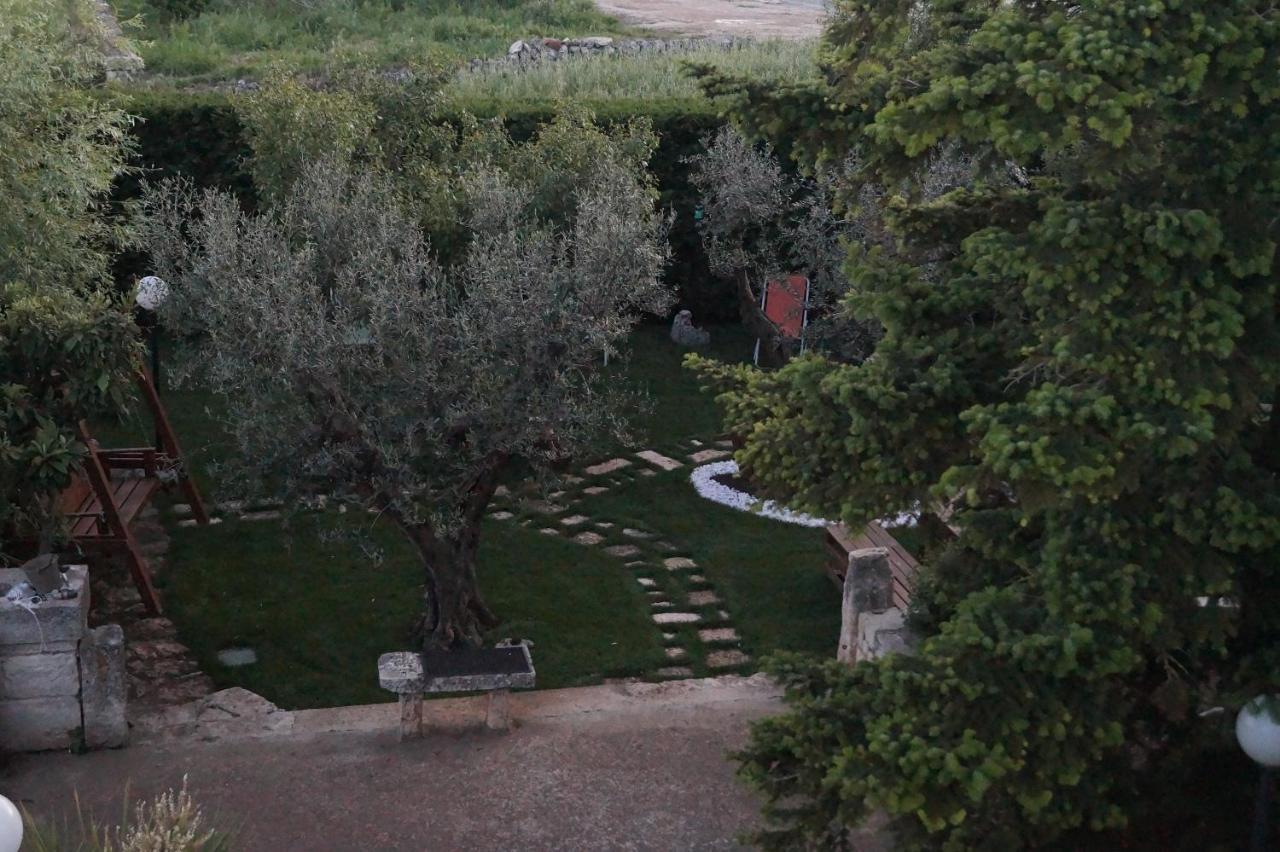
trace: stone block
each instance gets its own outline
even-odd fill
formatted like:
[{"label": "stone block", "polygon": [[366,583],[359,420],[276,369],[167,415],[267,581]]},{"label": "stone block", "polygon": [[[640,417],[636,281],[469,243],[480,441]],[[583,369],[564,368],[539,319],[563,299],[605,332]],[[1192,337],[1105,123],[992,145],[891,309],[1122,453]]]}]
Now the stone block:
[{"label": "stone block", "polygon": [[652,450],[646,450],[636,453],[637,457],[665,471],[673,470],[682,466],[683,463]]},{"label": "stone block", "polygon": [[577,543],[584,545],[591,546],[600,544],[605,540],[603,536],[593,532],[585,531],[574,536],[572,540]]},{"label": "stone block", "polygon": [[112,748],[124,746],[128,739],[128,726],[126,714],[128,691],[125,663],[125,639],[120,625],[108,624],[90,631],[81,643],[79,658],[81,682],[80,687],[85,743],[89,748]]},{"label": "stone block", "polygon": [[855,660],[874,660],[893,653],[910,653],[914,642],[914,636],[906,624],[904,612],[895,607],[882,612],[860,614],[858,621],[858,633]]},{"label": "stone block", "polygon": [[681,612],[660,612],[653,614],[652,619],[657,625],[680,624],[691,624],[701,621],[701,616],[695,613]]},{"label": "stone block", "polygon": [[700,640],[705,643],[731,643],[739,641],[739,636],[733,628],[728,627],[699,630],[699,636]]},{"label": "stone block", "polygon": [[[27,609],[0,597],[0,650],[15,645],[48,645],[52,643],[77,643],[87,627],[89,600],[86,580],[87,568],[81,565],[69,567],[66,573],[67,583],[77,596],[71,599],[48,599]],[[0,583],[14,585],[26,578],[18,569],[0,569]]]},{"label": "stone block", "polygon": [[577,526],[587,522],[591,519],[587,516],[579,514],[575,514],[561,519],[560,524],[567,526]]},{"label": "stone block", "polygon": [[60,653],[40,653],[0,657],[0,701],[23,699],[76,696],[80,689],[80,677],[76,654],[69,651]]},{"label": "stone block", "polygon": [[631,465],[631,461],[623,458],[615,458],[583,469],[587,475],[596,476],[603,475],[615,472]]},{"label": "stone block", "polygon": [[697,564],[693,560],[686,557],[670,557],[663,560],[663,565],[670,571],[686,570],[696,568]]},{"label": "stone block", "polygon": [[858,659],[859,621],[868,614],[886,611],[892,607],[892,573],[886,548],[868,548],[855,550],[849,554],[848,565],[843,587],[841,628],[836,658],[842,662],[851,663]]},{"label": "stone block", "polygon": [[700,607],[717,604],[720,600],[714,591],[706,590],[701,590],[688,593],[688,601],[690,606]]},{"label": "stone block", "polygon": [[79,744],[82,734],[81,708],[78,695],[0,701],[0,751],[34,751],[69,748]]},{"label": "stone block", "polygon": [[739,650],[731,649],[710,652],[705,659],[709,668],[728,668],[740,666],[750,662],[750,657]]},{"label": "stone block", "polygon": [[730,456],[731,452],[724,450],[711,448],[698,451],[689,456],[690,461],[696,464],[703,464]]}]

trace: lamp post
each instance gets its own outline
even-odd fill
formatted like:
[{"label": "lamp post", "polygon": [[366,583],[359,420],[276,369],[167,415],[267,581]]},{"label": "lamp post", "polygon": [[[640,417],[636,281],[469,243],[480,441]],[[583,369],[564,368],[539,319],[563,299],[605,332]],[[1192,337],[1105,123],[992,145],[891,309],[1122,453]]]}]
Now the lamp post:
[{"label": "lamp post", "polygon": [[1268,808],[1271,795],[1271,771],[1280,766],[1280,695],[1257,696],[1242,708],[1236,720],[1236,736],[1241,747],[1250,758],[1260,765],[1261,769],[1250,848],[1254,852],[1261,852],[1265,849],[1268,830]]},{"label": "lamp post", "polygon": [[[146,276],[139,280],[135,293],[135,303],[139,310],[139,323],[148,333],[151,380],[158,396],[160,388],[160,362],[158,333],[159,325],[158,309],[167,300],[170,291],[166,281],[156,276]],[[157,451],[163,452],[164,448],[161,434],[157,425],[155,443]]]},{"label": "lamp post", "polygon": [[16,806],[8,799],[0,794],[0,852],[18,852],[21,846],[23,835],[23,820]]}]

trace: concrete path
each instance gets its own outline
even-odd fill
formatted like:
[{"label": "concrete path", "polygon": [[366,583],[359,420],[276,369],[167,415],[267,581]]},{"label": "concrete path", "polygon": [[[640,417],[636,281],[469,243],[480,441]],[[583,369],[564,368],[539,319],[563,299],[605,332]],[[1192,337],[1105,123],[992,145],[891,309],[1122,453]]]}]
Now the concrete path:
[{"label": "concrete path", "polygon": [[729,35],[759,38],[813,38],[820,34],[825,13],[824,0],[596,0],[601,10],[626,22],[663,33],[687,35]]},{"label": "concrete path", "polygon": [[[0,770],[0,792],[46,818],[68,808],[74,790],[95,814],[119,815],[121,791],[127,782],[135,796],[150,796],[189,777],[192,793],[219,825],[234,828],[236,850],[597,850],[704,850],[736,848],[735,836],[757,820],[757,802],[736,780],[725,752],[743,744],[750,720],[778,711],[777,689],[763,676],[640,684],[620,684],[512,695],[512,711],[518,727],[507,735],[453,731],[406,743],[397,743],[395,704],[232,718],[208,709],[201,719],[141,733],[144,741],[124,750],[83,755],[49,754],[16,757]],[[446,728],[477,720],[480,709],[472,698],[429,702],[433,715]]]}]

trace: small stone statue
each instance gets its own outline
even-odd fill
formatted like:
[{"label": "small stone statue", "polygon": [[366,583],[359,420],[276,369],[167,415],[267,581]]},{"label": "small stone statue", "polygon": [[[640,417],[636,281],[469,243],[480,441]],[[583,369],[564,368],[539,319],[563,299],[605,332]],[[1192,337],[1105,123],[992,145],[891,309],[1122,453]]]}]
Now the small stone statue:
[{"label": "small stone statue", "polygon": [[691,313],[688,309],[679,311],[673,321],[670,334],[672,341],[680,345],[694,347],[707,345],[710,341],[710,332],[693,326]]}]

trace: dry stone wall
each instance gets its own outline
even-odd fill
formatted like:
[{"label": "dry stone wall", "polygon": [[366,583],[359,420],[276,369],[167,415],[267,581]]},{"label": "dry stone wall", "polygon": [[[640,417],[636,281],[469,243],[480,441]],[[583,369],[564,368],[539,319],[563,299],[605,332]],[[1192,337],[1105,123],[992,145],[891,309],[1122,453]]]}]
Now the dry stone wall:
[{"label": "dry stone wall", "polygon": [[514,42],[504,57],[472,59],[468,65],[469,71],[504,70],[518,70],[542,63],[592,56],[629,56],[687,52],[708,48],[728,51],[741,48],[750,43],[749,39],[722,36],[705,38],[677,38],[669,39],[647,38],[616,39],[608,37],[592,37],[563,39],[547,38],[533,38]]}]

